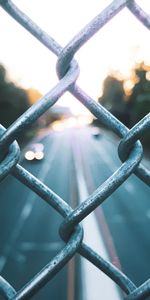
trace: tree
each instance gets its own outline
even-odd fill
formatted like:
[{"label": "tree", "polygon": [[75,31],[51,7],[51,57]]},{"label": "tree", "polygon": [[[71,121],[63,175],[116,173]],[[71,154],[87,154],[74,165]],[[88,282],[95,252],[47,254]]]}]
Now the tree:
[{"label": "tree", "polygon": [[113,76],[109,75],[104,81],[103,90],[103,95],[98,100],[100,104],[101,104],[115,116],[122,122],[126,125],[128,126],[129,124],[129,113],[126,106],[125,97],[126,97],[123,86],[123,81],[119,80]]},{"label": "tree", "polygon": [[[124,82],[110,75],[104,80],[103,92],[103,96],[98,99],[99,103],[101,104],[114,115],[123,123],[130,128],[133,126],[147,114],[150,112],[150,67],[145,65],[142,63],[136,66],[132,71],[132,78],[129,79],[133,84],[129,94],[127,96],[124,89]],[[141,140],[145,146],[150,147],[150,134],[149,132],[143,136]]]},{"label": "tree", "polygon": [[29,104],[28,97],[25,90],[16,86],[15,84],[7,80],[7,75],[6,70],[1,64],[0,66],[0,122],[3,126],[7,127],[11,124],[22,114],[29,108]]},{"label": "tree", "polygon": [[[138,79],[137,83],[133,86],[132,92],[128,99],[128,106],[131,112],[132,112],[131,125],[132,126],[134,125],[146,115],[150,112],[150,80],[147,79],[149,74],[149,66],[145,66],[143,63],[135,67],[135,73]],[[150,132],[148,132],[142,137],[141,142],[142,140],[143,144],[149,147],[150,147]]]},{"label": "tree", "polygon": [[130,107],[130,109],[134,110],[134,118],[132,118],[132,125],[133,125],[139,121],[141,119],[148,113],[150,112],[150,82],[148,79],[147,81],[147,76],[148,70],[147,72],[146,67],[143,63],[135,68],[135,73],[138,79],[137,83],[134,86],[132,90],[132,92],[128,99],[128,104]]}]

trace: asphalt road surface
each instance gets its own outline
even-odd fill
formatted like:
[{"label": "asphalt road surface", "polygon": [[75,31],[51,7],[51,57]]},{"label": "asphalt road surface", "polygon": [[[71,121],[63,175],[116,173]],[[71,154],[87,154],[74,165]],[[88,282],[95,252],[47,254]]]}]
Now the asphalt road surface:
[{"label": "asphalt road surface", "polygon": [[[59,237],[58,230],[62,218],[40,198],[36,196],[33,192],[11,176],[10,176],[0,184],[0,272],[12,285],[17,291],[32,278],[43,266],[47,264],[50,260],[62,247],[63,243]],[[70,129],[60,132],[51,132],[40,140],[44,145],[45,156],[43,160],[39,162],[31,162],[23,160],[21,164],[28,170],[35,175],[59,195],[73,207],[77,206],[77,193],[76,174],[77,170],[74,165],[75,154],[72,148],[72,140],[78,144],[81,163],[80,168],[83,169],[86,184],[90,193],[109,177],[121,164],[117,155],[117,141],[114,137],[106,135],[104,131],[97,138],[92,135],[90,128],[81,128],[77,129]],[[150,251],[150,240],[149,236],[150,216],[149,190],[147,186],[133,175],[127,181],[102,204],[102,208],[96,209],[96,217],[111,261],[119,267],[138,285],[150,277],[149,265]],[[58,299],[65,300],[74,300],[78,298],[76,293],[79,274],[74,260],[61,271],[60,271],[55,278],[42,289],[32,298],[38,300]]]},{"label": "asphalt road surface", "polygon": [[[125,273],[137,285],[141,284],[150,277],[149,263],[150,255],[150,238],[149,234],[150,218],[150,191],[148,186],[146,185],[134,175],[132,175],[118,188],[96,211],[97,218],[107,249],[109,249],[110,260]],[[101,135],[96,138],[92,138],[88,131],[85,131],[84,134],[80,140],[80,146],[84,162],[83,166],[85,169],[85,175],[89,188],[90,193],[107,179],[121,164],[117,152],[118,140],[103,130]],[[146,165],[150,168],[150,164],[148,160]]]},{"label": "asphalt road surface", "polygon": [[[1,201],[0,218],[0,269],[2,276],[8,280],[16,290],[20,289],[27,282],[49,262],[62,247],[63,243],[59,237],[58,229],[62,219],[57,212],[46,204],[29,189],[15,179],[10,176],[3,181],[0,187],[0,197]],[[40,141],[44,144],[45,157],[43,161],[37,162],[22,161],[22,165],[31,172],[52,189],[67,202],[70,203],[73,199],[72,195],[75,195],[74,188],[72,156],[70,149],[70,137],[65,133],[51,133]],[[74,282],[71,283],[74,271],[74,265],[72,264],[65,268],[43,289],[32,299],[59,299],[66,300],[69,295],[74,293]]]}]

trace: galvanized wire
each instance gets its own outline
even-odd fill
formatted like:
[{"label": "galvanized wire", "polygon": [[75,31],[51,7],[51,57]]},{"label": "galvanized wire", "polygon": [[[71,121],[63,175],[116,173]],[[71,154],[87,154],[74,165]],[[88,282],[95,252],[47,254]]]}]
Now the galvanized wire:
[{"label": "galvanized wire", "polygon": [[[126,299],[146,299],[150,294],[150,284],[149,280],[139,287],[136,287],[132,281],[112,264],[105,260],[92,249],[83,243],[83,229],[79,223],[107,198],[133,173],[150,187],[150,171],[145,168],[141,163],[143,152],[142,147],[138,139],[141,138],[150,127],[150,113],[130,130],[125,126],[109,112],[83,91],[76,83],[79,73],[79,67],[74,58],[75,53],[99,30],[124,8],[127,7],[137,18],[143,25],[150,29],[150,18],[134,0],[115,0],[107,7],[87,25],[63,48],[27,16],[11,1],[7,0],[0,0],[0,4],[2,8],[45,46],[58,57],[57,66],[56,66],[59,79],[58,83],[43,97],[29,109],[6,130],[1,125],[0,132],[0,182],[10,173],[18,180],[28,187],[56,210],[59,214],[63,216],[64,220],[60,227],[60,235],[66,244],[58,254],[37,274],[19,291],[15,291],[14,289],[4,278],[0,277],[0,294],[7,299],[29,299],[59,272],[62,268],[77,252],[88,260],[109,277],[127,294]],[[16,139],[24,132],[24,130],[36,120],[54,104],[67,90],[72,94],[98,119],[122,139],[119,146],[118,151],[119,156],[122,161],[120,168],[114,173],[87,198],[83,203],[78,205],[74,210],[62,199],[37,178],[22,167],[18,163],[20,152]]]}]

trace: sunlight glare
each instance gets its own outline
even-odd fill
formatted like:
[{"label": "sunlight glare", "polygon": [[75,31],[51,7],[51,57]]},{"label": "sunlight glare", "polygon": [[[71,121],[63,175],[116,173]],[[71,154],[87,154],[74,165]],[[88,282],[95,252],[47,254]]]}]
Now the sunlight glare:
[{"label": "sunlight glare", "polygon": [[72,117],[65,119],[53,122],[51,125],[51,128],[55,131],[62,131],[69,128],[77,128],[82,127],[91,123],[92,121],[92,116],[89,115],[85,116],[87,115],[82,115],[80,116]]},{"label": "sunlight glare", "polygon": [[[129,73],[137,61],[146,61],[150,63],[149,55],[150,49],[149,31],[125,8],[107,24],[78,51],[75,56],[79,64],[80,70],[80,74],[77,82],[85,92],[95,100],[102,94],[102,89],[103,81],[107,75],[112,70],[119,71],[124,77],[128,77]],[[25,88],[33,88],[38,89],[43,95],[50,90],[59,82],[55,70],[56,67],[57,57],[33,37],[7,14],[4,10],[0,9],[1,16],[0,20],[1,34],[1,55],[0,60],[6,67],[10,73],[11,80],[14,80]],[[63,47],[92,19],[103,9],[113,1],[109,0],[103,0],[99,2],[96,0],[86,2],[78,0],[74,2],[67,0],[62,1],[56,0],[53,4],[46,0],[43,5],[42,1],[30,0],[14,0],[14,3],[19,6],[22,10]],[[68,106],[75,115],[81,114],[88,114],[87,110],[76,100],[69,93],[65,93],[61,98],[61,105]],[[136,0],[149,14],[150,8],[150,1],[144,0]]]}]

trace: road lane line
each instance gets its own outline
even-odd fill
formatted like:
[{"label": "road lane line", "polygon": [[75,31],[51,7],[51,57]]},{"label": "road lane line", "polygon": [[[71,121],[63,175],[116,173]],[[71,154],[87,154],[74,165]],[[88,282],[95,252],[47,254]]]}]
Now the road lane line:
[{"label": "road lane line", "polygon": [[[105,165],[106,163],[108,169],[113,173],[120,167],[120,165],[116,163],[118,162],[115,163],[111,156],[105,151],[105,147],[97,147],[96,143],[94,146],[96,152],[100,154],[102,158],[103,162],[105,162]],[[128,180],[127,180],[123,183],[122,187],[130,194],[135,192],[135,188],[132,182]]]},{"label": "road lane line", "polygon": [[[121,265],[118,257],[116,251],[109,228],[104,215],[103,210],[101,206],[99,206],[95,211],[95,213],[98,225],[100,229],[100,231],[104,239],[105,243],[106,249],[109,249],[108,253],[112,263],[119,269],[121,270]],[[93,178],[90,171],[89,165],[86,164],[85,156],[84,155],[84,151],[83,146],[82,148],[83,143],[80,144],[82,156],[83,159],[82,160],[83,165],[84,175],[87,180],[87,182],[88,190],[91,194],[95,188],[95,186]],[[87,176],[88,173],[88,178]],[[92,148],[93,150],[93,147]]]},{"label": "road lane line", "polygon": [[[81,277],[83,281],[82,284],[83,287],[82,292],[82,300],[98,300],[98,295],[105,296],[105,300],[116,299],[120,300],[121,299],[119,291],[115,283],[107,276],[93,265],[86,259],[82,258],[81,261],[82,275]],[[84,232],[84,242],[92,248],[104,258],[104,259],[109,260],[109,256],[101,235],[97,222],[96,218],[95,213],[92,213],[82,221]],[[85,180],[81,160],[81,154],[77,143],[73,138],[73,144],[72,148],[77,179],[79,195],[80,202],[83,202],[89,195],[86,181]]]},{"label": "road lane line", "polygon": [[[74,256],[69,262],[67,266],[67,300],[75,300],[76,298],[76,291],[77,283],[76,285],[77,275],[78,275],[76,269],[76,257]],[[70,167],[69,187],[69,192],[70,196],[69,199],[69,203],[68,203],[72,208],[76,206],[77,199],[78,195],[77,186],[75,180],[74,181],[75,173],[74,166],[72,162],[71,142],[72,138],[72,131],[69,131],[68,139],[68,143],[70,147],[70,154],[71,164],[69,164],[73,167]]]},{"label": "road lane line", "polygon": [[[29,217],[32,211],[34,203],[35,202],[37,197],[39,197],[32,191],[30,191],[29,194],[27,201],[24,206],[21,212],[15,227],[9,240],[3,251],[4,253],[0,258],[0,272],[2,272],[6,264],[9,257],[16,242],[20,235],[22,229],[25,223]],[[58,141],[56,144],[56,142],[52,145],[51,152],[54,155],[51,155],[48,162],[45,160],[41,167],[40,171],[38,172],[37,177],[39,174],[39,179],[42,181],[44,181],[48,173],[52,162],[53,162],[54,156],[60,144],[60,139],[58,144]]]},{"label": "road lane line", "polygon": [[40,243],[30,242],[25,242],[21,243],[18,247],[18,249],[24,252],[31,251],[46,251],[44,252],[51,251],[56,251],[60,249],[61,249],[61,248],[63,244],[63,242],[59,241],[61,242],[50,242],[39,244]]}]

